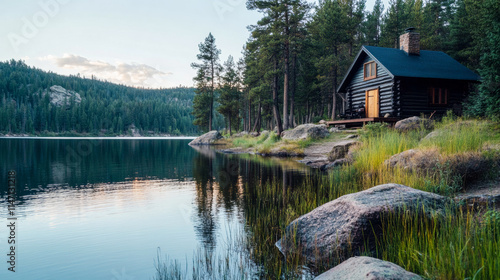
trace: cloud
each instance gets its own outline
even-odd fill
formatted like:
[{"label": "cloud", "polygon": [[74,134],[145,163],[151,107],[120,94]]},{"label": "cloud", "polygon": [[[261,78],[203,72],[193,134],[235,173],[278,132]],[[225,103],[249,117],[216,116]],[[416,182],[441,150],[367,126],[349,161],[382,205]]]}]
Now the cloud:
[{"label": "cloud", "polygon": [[98,78],[107,80],[111,82],[120,83],[133,86],[137,86],[154,87],[161,86],[161,81],[167,76],[173,74],[171,73],[164,72],[145,64],[137,64],[119,63],[116,65],[107,62],[99,61],[93,61],[81,56],[70,54],[65,54],[61,57],[58,57],[50,55],[39,59],[43,61],[50,61],[60,68],[70,69],[74,69],[83,74],[90,75],[94,75]]}]

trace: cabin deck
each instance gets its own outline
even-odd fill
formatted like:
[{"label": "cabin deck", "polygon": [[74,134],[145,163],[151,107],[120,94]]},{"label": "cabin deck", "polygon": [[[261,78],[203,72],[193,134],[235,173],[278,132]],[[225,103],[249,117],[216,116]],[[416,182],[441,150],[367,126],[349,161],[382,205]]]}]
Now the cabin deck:
[{"label": "cabin deck", "polygon": [[397,118],[393,118],[375,117],[371,117],[369,118],[351,119],[347,120],[331,121],[326,121],[325,123],[328,127],[336,125],[355,125],[360,124],[365,125],[366,123],[373,122],[385,122],[390,124],[391,125],[395,124],[395,123],[401,119]]}]

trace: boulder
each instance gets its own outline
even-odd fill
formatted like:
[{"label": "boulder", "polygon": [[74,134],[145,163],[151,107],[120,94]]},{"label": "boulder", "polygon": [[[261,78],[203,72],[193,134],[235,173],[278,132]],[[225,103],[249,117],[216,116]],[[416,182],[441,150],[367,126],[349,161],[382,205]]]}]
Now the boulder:
[{"label": "boulder", "polygon": [[260,135],[262,138],[267,138],[269,136],[270,132],[271,131],[265,130],[261,132]]},{"label": "boulder", "polygon": [[470,152],[466,153],[463,153],[451,155],[445,158],[445,166],[449,166],[452,172],[462,177],[462,179],[468,182],[476,181],[476,180],[484,178],[489,172],[498,168],[497,164],[497,160],[495,158],[486,156],[479,152]]},{"label": "boulder", "polygon": [[71,102],[72,97],[76,105],[77,104],[81,103],[81,97],[77,92],[67,90],[61,86],[55,85],[49,88],[49,89],[44,91],[45,94],[49,94],[50,98],[50,103],[55,106],[59,107],[64,106],[68,106],[72,103]]},{"label": "boulder", "polygon": [[315,278],[315,280],[419,280],[423,278],[416,274],[406,271],[401,267],[393,263],[374,258],[363,256],[350,258],[346,261],[322,274]]},{"label": "boulder", "polygon": [[342,159],[338,159],[333,162],[320,167],[322,171],[323,170],[327,170],[342,166],[343,165],[348,165],[352,163],[352,160],[347,158],[340,158]]},{"label": "boulder", "polygon": [[327,203],[296,219],[286,227],[284,236],[275,244],[285,256],[290,253],[301,253],[310,265],[320,265],[343,260],[353,253],[357,254],[366,250],[374,250],[374,237],[380,238],[382,231],[382,224],[381,217],[386,217],[390,214],[397,217],[405,212],[414,213],[423,218],[443,217],[443,209],[450,200],[445,197],[411,188],[403,185],[395,184],[383,184],[361,192],[346,195]]},{"label": "boulder", "polygon": [[325,120],[321,120],[320,119],[319,124],[326,124],[326,121]]},{"label": "boulder", "polygon": [[443,132],[439,130],[434,130],[436,131],[433,131],[426,135],[422,140],[429,140],[440,137],[441,136]]},{"label": "boulder", "polygon": [[418,117],[414,116],[409,118],[398,121],[395,126],[395,129],[399,131],[407,131],[421,129],[419,128],[423,127],[426,129],[433,129],[434,125],[432,121]]},{"label": "boulder", "polygon": [[354,145],[358,144],[358,142],[354,140],[344,140],[339,142],[333,147],[328,156],[328,160],[333,161],[343,158],[345,158],[349,151],[349,148]]},{"label": "boulder", "polygon": [[325,125],[304,124],[298,126],[292,130],[288,130],[283,132],[283,139],[288,140],[303,140],[309,138],[323,138],[328,137],[329,133]]},{"label": "boulder", "polygon": [[247,136],[249,133],[247,131],[244,131],[237,133],[232,136],[233,137],[235,138]]},{"label": "boulder", "polygon": [[332,133],[337,133],[342,131],[337,127],[333,127],[331,128],[330,128],[329,132]]},{"label": "boulder", "polygon": [[258,132],[251,132],[249,135],[253,137],[257,137],[261,134]]},{"label": "boulder", "polygon": [[439,152],[435,149],[426,150],[410,149],[411,150],[404,151],[398,154],[394,155],[389,159],[383,162],[390,167],[400,167],[409,171],[415,171],[421,173],[423,173],[431,171],[436,172],[436,168],[442,160]]},{"label": "boulder", "polygon": [[415,149],[411,149],[395,155],[383,163],[390,167],[400,167],[409,171],[414,171],[420,174],[434,174],[442,170],[448,170],[459,176],[465,181],[470,182],[479,179],[485,175],[497,165],[498,158],[486,156],[479,152],[473,152],[461,153],[445,156],[441,155],[437,149],[427,149],[423,150]]},{"label": "boulder", "polygon": [[217,131],[211,131],[207,133],[200,136],[189,143],[189,145],[193,146],[196,145],[212,145],[216,144],[215,142],[220,139],[223,138],[221,134]]}]

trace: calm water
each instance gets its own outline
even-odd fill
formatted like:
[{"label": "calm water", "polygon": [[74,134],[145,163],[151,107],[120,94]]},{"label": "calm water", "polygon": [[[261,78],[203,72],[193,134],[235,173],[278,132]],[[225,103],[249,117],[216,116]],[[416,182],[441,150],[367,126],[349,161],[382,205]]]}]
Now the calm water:
[{"label": "calm water", "polygon": [[[188,146],[188,139],[0,139],[0,261],[0,279],[151,279],[155,272],[154,262],[161,247],[161,254],[190,263],[194,253],[201,247],[219,249],[226,245],[231,233],[245,226],[245,214],[241,206],[243,189],[274,180],[291,187],[300,183],[310,170],[294,161],[281,161],[250,156],[223,155],[208,149],[197,150]],[[7,257],[9,232],[7,227],[9,215],[7,204],[7,183],[9,170],[16,170],[17,189],[15,212],[16,222],[16,273],[8,271]]]}]

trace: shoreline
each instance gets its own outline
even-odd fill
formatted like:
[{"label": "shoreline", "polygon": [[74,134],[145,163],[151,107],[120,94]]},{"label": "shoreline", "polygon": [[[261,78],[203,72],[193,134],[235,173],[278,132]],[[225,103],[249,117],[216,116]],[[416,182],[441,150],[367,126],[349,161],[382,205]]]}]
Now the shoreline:
[{"label": "shoreline", "polygon": [[[282,147],[290,143],[281,139],[272,146],[274,147],[265,153],[259,152],[258,147],[250,147],[246,148],[239,146],[232,146],[234,138],[229,140],[229,144],[212,145],[217,152],[225,154],[243,154],[258,155],[264,157],[269,157],[281,159],[292,159],[311,168],[323,170],[326,170],[329,165],[336,162],[329,159],[329,156],[333,149],[341,145],[358,142],[359,132],[356,130],[354,135],[352,131],[347,131],[345,132],[341,132],[325,138],[315,139],[310,142],[307,146],[296,150],[295,149],[287,150]],[[300,140],[294,142],[298,143]]]},{"label": "shoreline", "polygon": [[0,139],[29,139],[50,140],[50,139],[67,140],[92,139],[97,140],[192,140],[197,137],[191,136],[0,136]]}]

